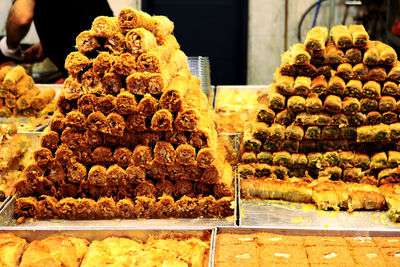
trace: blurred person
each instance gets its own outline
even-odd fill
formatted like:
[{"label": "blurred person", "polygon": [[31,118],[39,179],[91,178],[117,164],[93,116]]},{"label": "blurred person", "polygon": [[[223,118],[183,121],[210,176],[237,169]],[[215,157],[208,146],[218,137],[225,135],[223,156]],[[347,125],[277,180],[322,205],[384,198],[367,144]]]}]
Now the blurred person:
[{"label": "blurred person", "polygon": [[[93,21],[97,16],[113,16],[113,13],[107,1],[108,0],[14,0],[9,12],[6,24],[6,35],[0,41],[0,61],[8,61],[12,60],[16,63],[32,63],[41,61],[47,56],[66,77],[67,73],[64,67],[64,62],[67,55],[75,49],[75,39],[79,33],[90,28]],[[34,22],[40,42],[31,46],[22,52],[21,48],[21,40],[25,37],[29,30],[32,22]]]}]

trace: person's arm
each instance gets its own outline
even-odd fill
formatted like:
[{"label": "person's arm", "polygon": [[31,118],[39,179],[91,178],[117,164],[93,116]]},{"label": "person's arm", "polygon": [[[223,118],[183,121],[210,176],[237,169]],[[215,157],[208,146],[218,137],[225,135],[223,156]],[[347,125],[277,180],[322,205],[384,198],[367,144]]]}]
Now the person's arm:
[{"label": "person's arm", "polygon": [[9,13],[6,25],[7,37],[7,45],[9,49],[17,49],[21,41],[26,35],[28,32],[33,19],[34,15],[35,0],[15,0],[9,12]]}]

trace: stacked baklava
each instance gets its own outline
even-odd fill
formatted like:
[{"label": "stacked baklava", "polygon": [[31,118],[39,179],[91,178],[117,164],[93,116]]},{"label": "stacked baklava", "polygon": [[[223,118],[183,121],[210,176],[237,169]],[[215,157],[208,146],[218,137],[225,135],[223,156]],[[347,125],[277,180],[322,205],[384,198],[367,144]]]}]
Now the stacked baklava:
[{"label": "stacked baklava", "polygon": [[22,66],[19,65],[15,67],[5,66],[0,69],[0,117],[22,116],[25,117],[39,117],[54,112],[56,107],[54,102],[55,92],[53,89],[46,89],[42,91],[35,86],[33,78],[27,74],[25,70]]},{"label": "stacked baklava", "polygon": [[[370,41],[367,33],[362,25],[352,25],[348,27],[339,25],[332,28],[329,35],[326,27],[316,27],[309,31],[304,44],[295,44],[282,55],[282,63],[274,75],[274,83],[270,85],[268,100],[261,101],[252,121],[245,126],[241,148],[243,164],[239,168],[242,177],[268,177],[273,184],[278,180],[285,180],[285,184],[293,177],[299,178],[303,181],[324,180],[379,185],[398,182],[400,177],[399,165],[400,161],[400,122],[399,124],[400,93],[398,84],[400,80],[400,63],[393,48],[379,41]],[[347,207],[347,200],[351,195],[351,190],[346,190],[346,203],[342,206]],[[341,187],[343,182],[335,182],[332,190],[336,191],[335,186]],[[368,199],[371,194],[359,188]],[[315,181],[309,187],[316,192]],[[378,206],[384,208],[386,203],[382,202]]]},{"label": "stacked baklava", "polygon": [[34,152],[34,162],[25,169],[16,186],[19,194],[15,210],[18,217],[60,218],[75,219],[112,218],[214,217],[230,216],[233,212],[231,205],[233,199],[232,170],[225,158],[226,150],[218,142],[215,124],[215,114],[209,105],[206,96],[201,92],[199,79],[190,74],[186,56],[181,50],[172,32],[174,24],[165,16],[154,16],[129,8],[124,8],[118,17],[98,17],[93,21],[92,28],[79,34],[76,40],[77,51],[70,53],[65,62],[65,66],[70,75],[65,81],[62,94],[57,101],[58,110],[41,138],[41,147]]}]

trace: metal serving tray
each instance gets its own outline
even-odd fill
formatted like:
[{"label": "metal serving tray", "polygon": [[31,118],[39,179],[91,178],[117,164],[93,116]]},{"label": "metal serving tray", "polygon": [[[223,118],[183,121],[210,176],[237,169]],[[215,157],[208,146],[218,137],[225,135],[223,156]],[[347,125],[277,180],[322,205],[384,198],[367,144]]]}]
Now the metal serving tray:
[{"label": "metal serving tray", "polygon": [[88,227],[77,229],[63,229],[63,230],[48,228],[50,229],[41,229],[25,227],[20,227],[17,229],[12,229],[5,227],[0,227],[0,233],[12,233],[18,236],[26,239],[30,242],[34,240],[40,240],[54,235],[58,235],[76,237],[88,239],[89,241],[102,240],[108,237],[121,237],[138,239],[144,242],[151,236],[155,236],[155,237],[167,235],[171,237],[197,237],[203,240],[208,240],[209,248],[209,255],[208,265],[209,267],[213,266],[213,255],[215,234],[216,228],[170,228],[166,229],[154,228],[138,228],[134,229],[128,228],[122,229],[111,229],[103,228],[93,229]]},{"label": "metal serving tray", "polygon": [[239,226],[248,227],[276,227],[302,229],[338,229],[345,230],[352,229],[389,230],[400,230],[400,224],[391,222],[386,211],[354,211],[352,212],[327,210],[329,211],[318,210],[314,204],[310,204],[291,202],[280,200],[241,199],[240,179],[240,175],[236,173],[238,186],[239,220]]},{"label": "metal serving tray", "polygon": [[39,220],[27,219],[24,224],[17,225],[16,220],[14,217],[15,197],[6,203],[4,207],[0,212],[0,226],[10,226],[10,229],[21,227],[31,227],[37,229],[46,229],[50,227],[60,229],[69,228],[96,227],[103,227],[120,228],[133,227],[137,228],[150,227],[168,228],[169,227],[206,227],[229,226],[233,226],[237,225],[237,206],[235,200],[234,215],[226,218],[182,218],[160,219],[123,219],[101,220],[63,220],[59,219],[43,220]]}]

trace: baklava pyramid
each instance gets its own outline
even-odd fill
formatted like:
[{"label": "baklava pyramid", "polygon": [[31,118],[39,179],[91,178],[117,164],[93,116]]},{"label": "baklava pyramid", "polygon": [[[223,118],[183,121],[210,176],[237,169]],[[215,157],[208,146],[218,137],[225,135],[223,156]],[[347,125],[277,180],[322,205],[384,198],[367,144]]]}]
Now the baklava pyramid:
[{"label": "baklava pyramid", "polygon": [[362,25],[352,25],[348,27],[340,25],[332,27],[329,34],[326,27],[315,27],[308,32],[304,43],[295,44],[282,55],[282,63],[274,74],[274,82],[270,86],[268,100],[262,99],[252,121],[245,126],[241,145],[242,163],[239,168],[242,179],[242,191],[245,196],[256,196],[269,199],[282,199],[301,202],[315,202],[319,208],[350,209],[382,209],[386,207],[385,198],[378,189],[380,185],[400,182],[400,154],[398,150],[400,146],[399,99],[400,65],[395,50],[382,42],[369,40],[369,36]]},{"label": "baklava pyramid", "polygon": [[98,17],[93,21],[92,28],[79,34],[76,40],[77,51],[70,53],[66,59],[65,66],[70,75],[64,82],[63,93],[57,100],[58,111],[51,121],[50,126],[41,136],[41,147],[34,152],[34,163],[25,169],[16,186],[19,196],[15,210],[17,217],[83,219],[193,217],[224,217],[234,214],[230,204],[233,200],[232,169],[226,160],[224,146],[219,144],[215,124],[215,115],[206,97],[200,90],[200,80],[190,74],[186,57],[172,33],[174,25],[166,16],[154,16],[129,8],[123,8],[118,17]]}]

